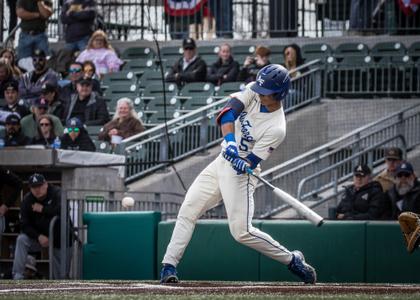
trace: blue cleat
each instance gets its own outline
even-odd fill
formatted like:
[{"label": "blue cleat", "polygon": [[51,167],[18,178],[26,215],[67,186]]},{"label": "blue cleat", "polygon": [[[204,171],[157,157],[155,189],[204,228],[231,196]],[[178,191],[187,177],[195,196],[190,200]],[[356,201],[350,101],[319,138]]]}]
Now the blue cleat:
[{"label": "blue cleat", "polygon": [[297,276],[306,284],[315,284],[316,282],[317,277],[315,269],[311,266],[305,262],[305,259],[303,255],[300,251],[293,251],[292,253],[293,257],[292,260],[288,266],[288,268],[293,274]]},{"label": "blue cleat", "polygon": [[160,275],[161,281],[160,279],[160,283],[166,284],[167,283],[177,283],[179,282],[176,269],[173,265],[169,264],[163,264]]}]

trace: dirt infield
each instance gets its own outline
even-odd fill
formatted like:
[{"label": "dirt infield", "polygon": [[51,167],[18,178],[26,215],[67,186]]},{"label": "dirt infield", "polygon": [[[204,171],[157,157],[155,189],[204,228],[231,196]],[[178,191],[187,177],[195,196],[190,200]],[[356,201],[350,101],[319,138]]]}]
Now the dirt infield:
[{"label": "dirt infield", "polygon": [[128,295],[138,294],[149,295],[231,295],[244,295],[248,294],[259,295],[303,295],[301,294],[322,295],[358,294],[371,295],[411,295],[420,295],[420,285],[380,284],[325,284],[307,285],[295,283],[253,282],[209,282],[187,281],[174,285],[162,285],[155,281],[110,281],[2,281],[0,285],[0,297],[23,294],[25,295],[42,293],[43,295],[50,294],[64,294],[62,293],[101,295],[101,294]]}]

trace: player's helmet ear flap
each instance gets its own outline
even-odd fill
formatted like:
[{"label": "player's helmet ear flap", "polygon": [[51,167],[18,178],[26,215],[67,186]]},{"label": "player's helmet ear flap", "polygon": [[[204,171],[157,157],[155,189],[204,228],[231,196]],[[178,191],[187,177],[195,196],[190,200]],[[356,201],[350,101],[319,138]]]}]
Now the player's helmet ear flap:
[{"label": "player's helmet ear flap", "polygon": [[275,64],[271,64],[264,67],[258,72],[257,77],[255,83],[251,87],[252,90],[257,93],[263,95],[269,95],[276,94],[274,99],[280,100],[284,99],[287,95],[289,91],[291,80],[289,75],[287,69],[280,65]]}]

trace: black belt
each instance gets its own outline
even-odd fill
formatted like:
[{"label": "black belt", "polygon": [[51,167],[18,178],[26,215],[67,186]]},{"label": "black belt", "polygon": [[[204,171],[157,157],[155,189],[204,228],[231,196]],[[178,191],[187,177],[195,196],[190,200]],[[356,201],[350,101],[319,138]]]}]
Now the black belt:
[{"label": "black belt", "polygon": [[26,34],[33,35],[37,35],[45,32],[45,30],[30,30],[28,31],[22,31]]}]

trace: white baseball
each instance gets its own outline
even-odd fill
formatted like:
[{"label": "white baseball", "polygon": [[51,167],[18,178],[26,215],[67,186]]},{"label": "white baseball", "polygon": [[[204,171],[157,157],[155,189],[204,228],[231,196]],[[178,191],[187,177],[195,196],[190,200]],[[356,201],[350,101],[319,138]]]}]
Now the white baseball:
[{"label": "white baseball", "polygon": [[122,206],[125,208],[132,207],[134,204],[134,199],[131,197],[124,197],[122,200]]}]

